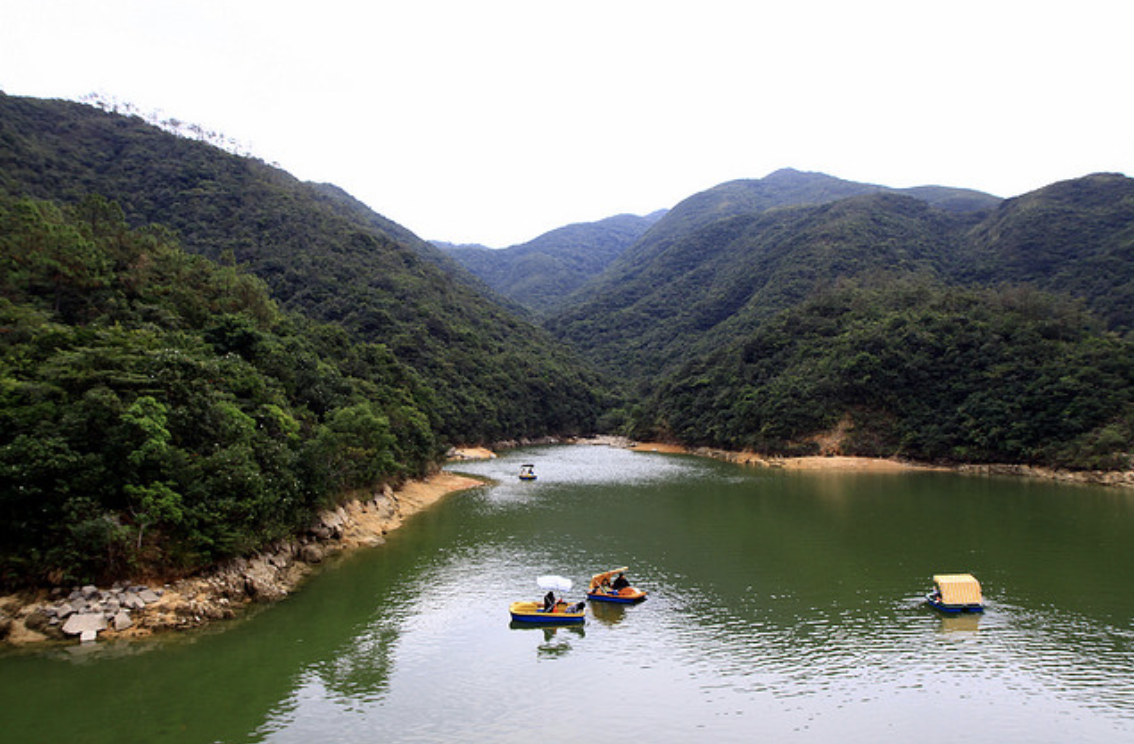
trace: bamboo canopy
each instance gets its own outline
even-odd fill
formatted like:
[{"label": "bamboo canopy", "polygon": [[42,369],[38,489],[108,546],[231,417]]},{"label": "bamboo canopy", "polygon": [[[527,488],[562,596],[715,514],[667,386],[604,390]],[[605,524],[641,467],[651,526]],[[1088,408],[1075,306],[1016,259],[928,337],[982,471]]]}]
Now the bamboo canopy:
[{"label": "bamboo canopy", "polygon": [[942,603],[946,605],[956,605],[960,606],[979,605],[983,604],[980,582],[970,574],[940,574],[933,577],[934,582],[940,592]]}]

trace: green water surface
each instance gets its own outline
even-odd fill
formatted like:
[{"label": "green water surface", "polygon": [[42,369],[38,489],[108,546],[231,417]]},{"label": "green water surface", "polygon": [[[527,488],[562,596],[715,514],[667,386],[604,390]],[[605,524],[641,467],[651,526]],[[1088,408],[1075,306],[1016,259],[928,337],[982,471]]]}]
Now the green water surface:
[{"label": "green water surface", "polygon": [[[939,473],[796,473],[745,468],[696,458],[586,446],[555,446],[513,451],[496,459],[451,468],[495,479],[497,484],[457,494],[411,520],[381,547],[332,562],[290,599],[205,631],[129,643],[68,644],[0,652],[0,740],[15,742],[507,742],[633,737],[652,742],[731,741],[867,742],[924,740],[1117,742],[1134,740],[1134,500],[1129,491]],[[637,606],[592,606],[582,628],[512,628],[507,609],[511,600],[539,598],[536,576],[559,573],[576,581],[568,599],[578,600],[590,574],[624,564],[651,598]],[[983,582],[988,608],[982,616],[942,617],[923,605],[932,573],[972,572]],[[535,462],[539,481],[521,483],[515,476],[522,462]]]}]

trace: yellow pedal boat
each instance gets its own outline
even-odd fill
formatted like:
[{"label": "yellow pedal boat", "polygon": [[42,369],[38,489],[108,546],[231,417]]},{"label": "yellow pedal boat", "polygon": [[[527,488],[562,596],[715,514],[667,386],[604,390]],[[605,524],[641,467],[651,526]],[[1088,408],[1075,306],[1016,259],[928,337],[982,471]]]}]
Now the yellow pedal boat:
[{"label": "yellow pedal boat", "polygon": [[585,619],[585,604],[581,602],[574,604],[569,604],[564,601],[558,601],[552,610],[544,610],[541,603],[533,601],[519,601],[511,603],[510,608],[511,617],[514,622],[537,624],[562,624],[583,623]]}]

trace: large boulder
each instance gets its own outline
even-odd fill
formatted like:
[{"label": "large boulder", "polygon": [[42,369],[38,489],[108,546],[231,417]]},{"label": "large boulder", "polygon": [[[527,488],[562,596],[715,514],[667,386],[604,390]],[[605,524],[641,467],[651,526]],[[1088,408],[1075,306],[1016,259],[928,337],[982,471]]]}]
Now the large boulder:
[{"label": "large boulder", "polygon": [[136,594],[145,604],[152,604],[158,602],[160,598],[159,594],[153,590],[148,588],[145,588]]},{"label": "large boulder", "polygon": [[82,635],[86,632],[91,631],[97,633],[107,628],[107,621],[102,612],[97,613],[84,613],[71,615],[67,620],[63,628],[63,632],[68,635]]},{"label": "large boulder", "polygon": [[287,589],[280,584],[279,572],[265,560],[260,557],[249,561],[243,575],[246,595],[255,601],[275,601],[283,598],[287,593]]}]

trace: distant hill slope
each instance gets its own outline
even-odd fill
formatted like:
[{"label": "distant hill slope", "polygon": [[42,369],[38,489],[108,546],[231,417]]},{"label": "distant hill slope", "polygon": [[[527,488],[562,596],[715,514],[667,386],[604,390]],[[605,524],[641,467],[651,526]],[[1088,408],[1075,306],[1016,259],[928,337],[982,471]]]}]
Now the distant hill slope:
[{"label": "distant hill slope", "polygon": [[[611,264],[608,270],[569,299],[546,323],[553,332],[583,349],[597,362],[619,376],[647,378],[754,328],[760,321],[805,299],[816,287],[840,278],[882,272],[925,272],[939,277],[954,273],[958,236],[1001,200],[967,190],[929,187],[907,191],[845,181],[821,174],[781,170],[761,180],[731,181],[691,197],[677,205]],[[949,204],[948,211],[932,204]]]},{"label": "distant hill slope", "polygon": [[636,267],[621,261],[586,292],[587,301],[564,310],[548,322],[551,329],[611,367],[611,371],[623,377],[650,377],[751,331],[761,322],[807,298],[817,288],[848,276],[909,272],[941,277],[951,274],[958,219],[909,197],[875,193],[817,206],[785,208],[724,218],[688,232],[650,261]]},{"label": "distant hill slope", "polygon": [[601,274],[627,247],[633,243],[663,215],[662,211],[647,216],[619,215],[595,222],[573,224],[550,231],[526,243],[502,249],[491,249],[479,246],[460,246],[441,244],[440,248],[495,291],[540,314],[550,311],[587,281]]},{"label": "distant hill slope", "polygon": [[594,375],[563,346],[470,288],[471,279],[456,281],[440,267],[445,258],[406,229],[374,213],[334,188],[304,183],[257,160],[234,156],[202,143],[173,136],[141,121],[73,103],[0,96],[0,192],[74,204],[93,192],[120,203],[130,225],[163,224],[178,232],[187,250],[223,261],[237,261],[264,279],[285,307],[343,325],[359,338],[386,344],[399,359],[414,368],[434,391],[436,415],[444,438],[470,441],[590,430],[597,414],[599,393]]},{"label": "distant hill slope", "polygon": [[1069,293],[1081,298],[1115,329],[1134,329],[1134,180],[1118,174],[1096,174],[1060,182],[1004,202],[989,218],[977,225],[968,236],[959,278],[969,282],[984,283],[1007,282],[1029,284],[1045,290]]},{"label": "distant hill slope", "polygon": [[973,190],[934,186],[897,189],[876,185],[848,181],[820,173],[781,169],[761,179],[745,179],[726,182],[688,197],[673,208],[635,245],[620,258],[625,262],[638,263],[663,250],[674,240],[701,227],[725,218],[759,213],[778,208],[826,204],[849,197],[878,193],[892,193],[912,196],[946,212],[966,213],[990,210],[1000,202],[999,198]]}]

